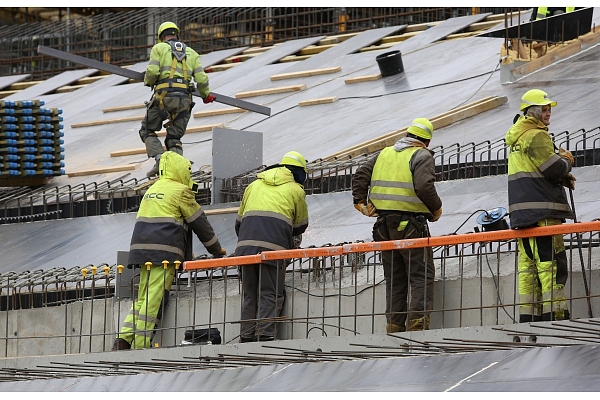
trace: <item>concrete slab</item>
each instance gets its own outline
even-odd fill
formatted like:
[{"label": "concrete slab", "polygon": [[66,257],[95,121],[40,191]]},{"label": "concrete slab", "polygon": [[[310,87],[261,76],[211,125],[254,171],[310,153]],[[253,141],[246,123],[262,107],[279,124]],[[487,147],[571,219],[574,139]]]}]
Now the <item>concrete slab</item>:
[{"label": "concrete slab", "polygon": [[59,88],[76,82],[82,78],[93,75],[98,72],[96,69],[84,69],[82,70],[66,71],[28,88],[6,97],[7,100],[31,100],[40,99],[40,97]]}]

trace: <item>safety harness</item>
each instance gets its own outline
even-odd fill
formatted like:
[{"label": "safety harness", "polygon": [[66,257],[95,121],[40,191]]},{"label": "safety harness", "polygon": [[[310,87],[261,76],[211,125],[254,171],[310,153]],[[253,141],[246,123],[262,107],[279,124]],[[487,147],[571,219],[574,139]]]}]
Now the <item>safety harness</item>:
[{"label": "safety harness", "polygon": [[[177,41],[168,41],[171,47],[172,57],[172,62],[169,77],[159,80],[155,88],[155,97],[159,102],[159,108],[162,118],[170,120],[163,126],[168,127],[171,122],[176,119],[179,114],[179,112],[169,115],[164,106],[163,100],[167,93],[176,92],[180,92],[189,95],[190,101],[192,100],[192,93],[194,89],[188,77],[188,71],[186,63],[186,46],[184,43]],[[182,63],[183,74],[183,78],[175,76],[178,61]]]}]

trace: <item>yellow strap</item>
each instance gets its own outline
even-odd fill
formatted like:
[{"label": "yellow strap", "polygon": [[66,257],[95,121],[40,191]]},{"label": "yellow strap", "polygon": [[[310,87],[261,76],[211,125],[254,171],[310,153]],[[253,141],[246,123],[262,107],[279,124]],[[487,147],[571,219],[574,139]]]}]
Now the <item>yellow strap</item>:
[{"label": "yellow strap", "polygon": [[169,77],[171,80],[174,76],[174,74],[176,70],[177,64],[177,60],[173,55],[172,60],[172,64]]},{"label": "yellow strap", "polygon": [[182,66],[183,70],[184,78],[186,81],[187,82],[189,82],[188,77],[187,70],[186,59],[185,57],[182,61]]}]

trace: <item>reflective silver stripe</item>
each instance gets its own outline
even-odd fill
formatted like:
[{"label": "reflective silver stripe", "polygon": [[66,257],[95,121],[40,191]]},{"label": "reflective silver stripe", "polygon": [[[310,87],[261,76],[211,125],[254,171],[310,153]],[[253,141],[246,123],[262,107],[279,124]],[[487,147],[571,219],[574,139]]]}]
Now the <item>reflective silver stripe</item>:
[{"label": "reflective silver stripe", "polygon": [[557,161],[561,159],[558,155],[554,154],[548,159],[548,160],[538,167],[540,171],[544,171],[545,170],[551,166]]},{"label": "reflective silver stripe", "polygon": [[184,251],[176,247],[172,246],[156,244],[134,244],[130,246],[130,250],[154,250],[165,251],[176,254],[184,258]]},{"label": "reflective silver stripe", "polygon": [[416,122],[414,122],[410,125],[413,126],[418,127],[424,130],[431,135],[432,135],[432,133],[430,129],[426,126]]},{"label": "reflective silver stripe", "polygon": [[124,322],[122,326],[122,327],[127,328],[135,329],[135,325],[131,323],[127,322]]},{"label": "reflective silver stripe", "polygon": [[[169,67],[163,67],[159,70],[162,72],[170,72],[171,70],[171,66],[167,66]],[[176,69],[175,67],[175,72],[179,73],[179,74],[183,75],[183,69],[178,67]],[[184,78],[181,76],[174,76],[174,78]]]},{"label": "reflective silver stripe", "polygon": [[523,178],[541,179],[545,179],[544,175],[537,171],[533,171],[535,172],[519,172],[508,176],[508,181],[511,181]]},{"label": "reflective silver stripe", "polygon": [[566,204],[555,203],[545,202],[527,202],[525,203],[520,203],[509,206],[509,212],[524,210],[537,209],[546,209],[562,211],[570,211],[570,207]]},{"label": "reflective silver stripe", "polygon": [[202,89],[209,86],[209,84],[207,81],[206,83],[200,84],[197,85],[197,87],[198,89]]},{"label": "reflective silver stripe", "polygon": [[371,181],[371,186],[389,187],[407,189],[414,189],[412,183],[408,182],[397,182],[391,181],[377,180],[373,180],[375,181]]},{"label": "reflective silver stripe", "polygon": [[293,223],[292,219],[289,218],[281,214],[275,212],[269,211],[261,211],[257,210],[255,211],[249,211],[244,214],[243,218],[249,216],[270,217],[278,219],[283,221],[290,225],[294,224]]},{"label": "reflective silver stripe", "polygon": [[203,72],[203,68],[201,67],[197,67],[199,68],[195,68],[193,71],[193,74],[200,73],[198,72]]},{"label": "reflective silver stripe", "polygon": [[135,220],[141,222],[155,224],[153,223],[162,224],[168,223],[170,224],[174,224],[180,226],[184,226],[184,221],[180,221],[174,218],[170,217],[139,217]]},{"label": "reflective silver stripe", "polygon": [[198,211],[191,216],[187,218],[186,219],[187,223],[189,224],[193,223],[196,219],[200,217],[204,214],[204,210],[203,209],[199,209]]},{"label": "reflective silver stripe", "polygon": [[160,65],[159,61],[155,60],[150,60],[148,64],[149,65]]},{"label": "reflective silver stripe", "polygon": [[422,203],[422,202],[418,197],[408,196],[395,195],[391,194],[385,194],[373,193],[369,195],[370,200],[371,199],[378,200],[386,200],[406,202],[415,203]]},{"label": "reflective silver stripe", "polygon": [[205,247],[209,247],[217,242],[218,239],[216,235],[213,238],[207,242],[202,242]]},{"label": "reflective silver stripe", "polygon": [[290,153],[286,153],[283,157],[284,158],[291,158],[296,160],[301,163],[300,164],[304,165],[304,161],[299,158],[296,156]]},{"label": "reflective silver stripe", "polygon": [[245,240],[237,242],[237,247],[246,246],[250,246],[263,247],[272,250],[287,250],[287,248],[268,242],[256,240]]},{"label": "reflective silver stripe", "polygon": [[238,214],[236,218],[236,221],[241,222],[243,217],[242,216]]},{"label": "reflective silver stripe", "polygon": [[136,331],[136,335],[139,336],[149,338],[153,337],[152,336],[152,331],[141,330],[137,330],[139,331]]},{"label": "reflective silver stripe", "polygon": [[156,324],[157,324],[160,322],[157,318],[141,314],[139,317],[140,322],[141,321],[150,322]]}]

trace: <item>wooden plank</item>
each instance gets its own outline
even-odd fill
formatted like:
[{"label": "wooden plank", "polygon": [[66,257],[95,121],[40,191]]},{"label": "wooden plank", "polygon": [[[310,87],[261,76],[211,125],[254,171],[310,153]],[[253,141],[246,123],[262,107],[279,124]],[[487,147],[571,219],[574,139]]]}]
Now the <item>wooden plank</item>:
[{"label": "wooden plank", "polygon": [[243,113],[248,111],[237,107],[232,107],[234,108],[229,108],[212,110],[200,111],[193,114],[194,119],[195,118],[199,118],[213,116],[232,114],[239,113]]},{"label": "wooden plank", "polygon": [[[225,127],[225,123],[222,123],[218,124],[213,124],[194,127],[186,129],[185,134],[212,131],[213,128],[218,127],[216,128],[221,128]],[[162,130],[157,133],[157,137],[162,137],[166,136],[166,130]]]},{"label": "wooden plank", "polygon": [[319,98],[317,99],[305,100],[298,103],[298,106],[302,107],[304,106],[308,106],[322,104],[327,104],[336,102],[339,99],[338,96],[330,96],[332,97]]},{"label": "wooden plank", "polygon": [[270,77],[271,81],[283,80],[288,79],[303,77],[307,77],[335,73],[341,71],[341,66],[336,66],[334,67],[324,68],[287,73],[277,74]]},{"label": "wooden plank", "polygon": [[217,215],[224,214],[237,213],[239,209],[239,207],[228,207],[230,208],[216,209],[206,210],[204,211],[206,215]]},{"label": "wooden plank", "polygon": [[235,96],[237,98],[245,98],[266,95],[273,94],[286,93],[305,90],[307,85],[302,84],[300,85],[296,85],[286,86],[274,88],[262,89],[237,93]]},{"label": "wooden plank", "polygon": [[[123,150],[112,152],[110,153],[110,157],[116,157],[127,156],[132,155],[147,154],[146,148],[142,148],[132,149],[127,150]],[[162,150],[166,151],[166,147],[164,145]]]},{"label": "wooden plank", "polygon": [[[490,96],[438,115],[430,119],[435,129],[439,129],[453,123],[494,108],[499,106],[507,102],[507,97]],[[325,161],[344,158],[351,158],[363,154],[370,154],[393,144],[399,139],[406,135],[407,127],[386,134],[358,145],[356,145],[321,159]]]},{"label": "wooden plank", "polygon": [[299,55],[314,55],[322,52],[331,48],[337,44],[328,44],[330,45],[325,45],[319,46],[311,45],[306,47],[298,52]]},{"label": "wooden plank", "polygon": [[67,173],[67,177],[74,177],[100,174],[117,172],[128,171],[132,171],[138,169],[140,164],[131,164],[129,165],[107,167],[85,170],[81,170]]},{"label": "wooden plank", "polygon": [[543,56],[513,69],[513,76],[521,76],[526,75],[539,69],[547,66],[558,61],[576,53],[581,50],[581,40],[577,40],[567,45],[566,45],[559,49],[549,52]]},{"label": "wooden plank", "polygon": [[279,60],[279,62],[290,62],[301,61],[307,59],[311,57],[311,55],[299,56],[293,55],[289,55]]},{"label": "wooden plank", "polygon": [[94,126],[116,123],[136,121],[140,121],[144,119],[145,115],[140,116],[135,116],[118,118],[105,120],[101,120],[86,122],[72,124],[70,128],[76,128]]},{"label": "wooden plank", "polygon": [[354,77],[345,79],[345,83],[347,84],[351,84],[378,80],[382,78],[381,74],[379,73],[380,74],[376,74],[361,76]]},{"label": "wooden plank", "polygon": [[106,108],[102,110],[104,114],[105,113],[112,112],[129,110],[136,109],[146,108],[146,104],[131,104],[133,105],[128,105],[112,107]]}]

